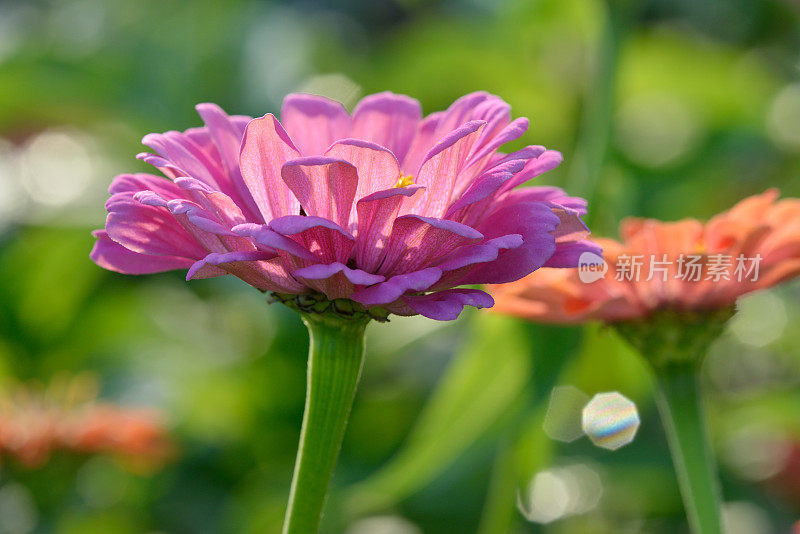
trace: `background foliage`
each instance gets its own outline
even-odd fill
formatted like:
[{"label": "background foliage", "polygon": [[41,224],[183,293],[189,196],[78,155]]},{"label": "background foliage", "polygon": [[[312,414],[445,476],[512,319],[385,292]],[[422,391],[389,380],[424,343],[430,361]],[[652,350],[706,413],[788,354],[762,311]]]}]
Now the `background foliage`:
[{"label": "background foliage", "polygon": [[[706,218],[746,196],[776,185],[787,195],[800,195],[799,7],[791,0],[609,0],[414,0],[194,1],[56,0],[0,3],[0,382],[5,388],[20,380],[46,382],[63,373],[92,372],[102,381],[102,398],[126,405],[156,407],[166,415],[178,455],[159,472],[131,471],[106,458],[57,457],[33,471],[4,458],[0,470],[0,533],[277,532],[283,513],[302,413],[307,339],[299,318],[233,278],[183,282],[180,272],[137,278],[102,271],[88,259],[92,229],[103,226],[106,186],[116,173],[148,170],[135,156],[144,133],[196,126],[193,104],[213,100],[232,113],[276,113],[286,92],[301,90],[332,96],[350,105],[361,95],[388,89],[416,96],[428,113],[443,108],[465,92],[482,89],[497,93],[513,105],[514,115],[531,117],[532,129],[515,145],[540,144],[563,151],[566,163],[539,179],[591,199],[589,218],[596,235],[612,235],[623,215]],[[687,530],[645,369],[620,341],[603,329],[547,328],[487,314],[469,313],[451,325],[410,318],[370,327],[368,358],[325,519],[324,532],[356,534],[471,533],[673,533]],[[741,314],[715,348],[705,369],[714,440],[721,464],[731,534],[785,533],[800,513],[800,332],[800,287],[796,284],[743,300]],[[573,386],[587,395],[616,389],[638,403],[643,423],[634,443],[614,453],[594,448],[585,438],[563,445],[542,432],[551,390],[556,384]],[[528,522],[516,508],[517,491],[545,469],[546,513]]]}]

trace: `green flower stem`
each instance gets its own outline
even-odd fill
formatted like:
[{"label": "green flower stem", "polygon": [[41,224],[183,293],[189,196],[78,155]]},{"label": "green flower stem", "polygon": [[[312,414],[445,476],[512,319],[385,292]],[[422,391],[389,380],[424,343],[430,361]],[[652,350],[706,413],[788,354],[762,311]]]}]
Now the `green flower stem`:
[{"label": "green flower stem", "polygon": [[698,382],[698,375],[695,365],[685,364],[658,369],[656,377],[658,388],[658,406],[668,439],[686,512],[693,532],[697,534],[721,534],[720,505],[720,492],[715,461],[710,447],[705,424],[705,415]]},{"label": "green flower stem", "polygon": [[329,485],[338,456],[360,375],[364,357],[364,334],[368,319],[363,317],[346,318],[333,313],[303,313],[302,317],[309,330],[310,342],[307,377],[307,389],[305,409],[291,490],[282,534],[315,534],[318,530]]},{"label": "green flower stem", "polygon": [[618,333],[636,348],[652,367],[656,376],[659,409],[666,432],[689,522],[695,534],[721,534],[720,505],[720,493],[716,467],[709,444],[703,407],[698,384],[701,366],[711,345],[723,332],[727,322],[735,312],[734,306],[724,308],[703,312],[683,312],[672,310],[663,310],[643,319],[613,324]]}]

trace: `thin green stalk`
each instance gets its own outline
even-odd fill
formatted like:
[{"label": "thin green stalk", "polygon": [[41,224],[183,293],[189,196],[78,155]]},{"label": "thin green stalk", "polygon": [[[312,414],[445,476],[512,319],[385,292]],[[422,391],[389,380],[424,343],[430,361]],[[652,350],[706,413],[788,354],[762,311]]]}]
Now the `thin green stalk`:
[{"label": "thin green stalk", "polygon": [[508,505],[516,501],[518,489],[518,473],[514,442],[507,438],[501,440],[498,446],[487,495],[477,533],[482,534],[508,533],[515,520],[515,511],[513,505]]},{"label": "thin green stalk", "polygon": [[364,357],[364,333],[368,320],[363,318],[345,318],[329,313],[306,313],[301,315],[309,330],[310,338],[306,403],[294,473],[288,505],[283,527],[283,534],[315,534],[318,530],[330,482],[338,456],[360,375]]},{"label": "thin green stalk", "polygon": [[[549,465],[558,447],[557,443],[542,431],[548,405],[548,401],[537,397],[534,405],[527,404],[525,411],[514,416],[509,435],[499,444],[491,479],[477,534],[505,534],[514,531],[521,516],[517,510],[517,501],[520,490],[525,490],[533,475]],[[528,524],[528,529],[538,531],[535,526]]]},{"label": "thin green stalk", "polygon": [[696,366],[689,364],[662,368],[657,371],[658,399],[658,406],[668,439],[686,511],[692,531],[696,534],[721,534],[720,503],[720,492],[716,466],[707,436],[705,413],[700,394]]},{"label": "thin green stalk", "polygon": [[[531,349],[530,358],[533,363],[533,372],[529,379],[519,405],[510,410],[509,421],[505,426],[506,435],[501,438],[491,480],[478,529],[478,534],[506,534],[518,528],[521,516],[517,509],[518,492],[526,488],[534,475],[549,466],[559,447],[558,442],[549,437],[543,430],[553,388],[573,372],[578,360],[573,355],[579,351],[579,337],[573,328],[554,329],[528,324],[527,333]],[[554,358],[552,352],[545,349],[552,346],[563,347],[563,353]],[[541,528],[529,523],[526,528],[532,532],[538,532]]]},{"label": "thin green stalk", "polygon": [[569,182],[569,189],[572,193],[581,195],[591,202],[599,176],[606,158],[611,130],[619,54],[628,27],[629,7],[627,1],[609,0],[606,4],[605,20],[601,30],[592,62],[592,71],[585,90],[578,142],[570,171]]}]

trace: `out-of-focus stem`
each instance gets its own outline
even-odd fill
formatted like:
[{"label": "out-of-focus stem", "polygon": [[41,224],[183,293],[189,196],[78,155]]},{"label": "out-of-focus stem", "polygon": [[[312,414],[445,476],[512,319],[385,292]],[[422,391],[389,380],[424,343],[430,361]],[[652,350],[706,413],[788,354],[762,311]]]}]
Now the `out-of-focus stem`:
[{"label": "out-of-focus stem", "polygon": [[478,530],[478,534],[493,534],[501,532],[508,532],[513,524],[515,511],[511,503],[515,502],[518,489],[518,470],[515,456],[514,443],[504,438],[498,446],[487,496]]},{"label": "out-of-focus stem", "polygon": [[627,30],[630,13],[629,1],[623,0],[609,0],[605,2],[606,16],[592,61],[592,72],[588,80],[583,103],[583,111],[576,150],[569,172],[568,187],[569,193],[585,197],[591,206],[597,182],[606,158],[613,119],[613,115],[618,59],[622,43]]},{"label": "out-of-focus stem", "polygon": [[721,534],[720,505],[720,492],[716,466],[707,435],[705,414],[699,390],[697,367],[686,363],[685,365],[666,367],[658,370],[656,377],[658,388],[658,406],[669,443],[685,508],[692,530],[696,534]]},{"label": "out-of-focus stem", "polygon": [[486,500],[477,534],[505,534],[514,530],[521,517],[516,505],[521,491],[525,491],[532,475],[547,467],[551,461],[558,447],[557,443],[542,431],[548,405],[547,399],[537,398],[535,406],[526,406],[527,410],[514,418],[515,422],[510,425],[514,432],[509,439],[503,439],[499,445]]}]

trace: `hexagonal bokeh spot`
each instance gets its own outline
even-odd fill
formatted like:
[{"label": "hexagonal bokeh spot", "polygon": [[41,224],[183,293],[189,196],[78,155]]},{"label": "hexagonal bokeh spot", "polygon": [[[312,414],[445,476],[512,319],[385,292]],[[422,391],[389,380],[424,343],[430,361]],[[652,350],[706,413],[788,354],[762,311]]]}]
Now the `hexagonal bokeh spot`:
[{"label": "hexagonal bokeh spot", "polygon": [[582,414],[582,429],[596,446],[611,450],[615,450],[632,442],[640,425],[640,419],[635,403],[617,392],[597,393],[584,408]]},{"label": "hexagonal bokeh spot", "polygon": [[544,432],[552,439],[568,443],[584,436],[581,419],[582,410],[589,400],[589,396],[574,386],[568,385],[566,386],[557,386],[552,389],[543,425]]}]

